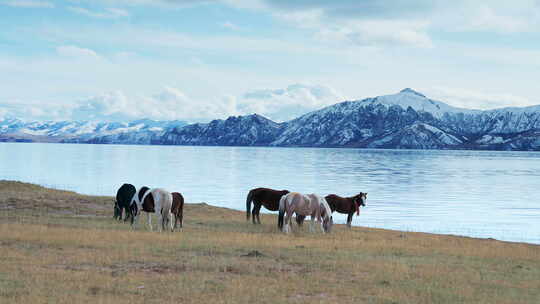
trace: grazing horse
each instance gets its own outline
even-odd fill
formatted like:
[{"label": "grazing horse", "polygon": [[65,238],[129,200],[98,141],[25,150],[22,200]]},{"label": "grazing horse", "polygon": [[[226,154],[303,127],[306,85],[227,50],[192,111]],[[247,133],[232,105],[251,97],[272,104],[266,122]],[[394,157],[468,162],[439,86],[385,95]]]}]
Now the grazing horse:
[{"label": "grazing horse", "polygon": [[132,197],[130,205],[131,215],[132,213],[131,221],[131,225],[134,227],[136,219],[138,219],[138,215],[139,215],[141,211],[145,211],[147,214],[147,219],[149,224],[151,225],[151,213],[155,212],[154,208],[154,204],[153,197],[149,197],[146,202],[143,203],[143,198],[146,193],[150,191],[150,188],[146,186],[142,186]]},{"label": "grazing horse", "polygon": [[[262,206],[271,211],[278,211],[280,199],[290,191],[286,190],[281,190],[281,191],[268,188],[256,188],[249,191],[246,200],[246,218],[249,222],[250,216],[252,213],[252,220],[253,224],[261,224],[259,215],[261,207]],[[305,217],[297,215],[296,221],[301,225]],[[253,210],[251,210],[251,205],[252,201],[254,204]]]},{"label": "grazing horse", "polygon": [[316,219],[321,225],[322,232],[330,232],[333,224],[333,220],[331,214],[331,210],[328,204],[324,198],[316,194],[310,194],[306,195],[294,192],[292,192],[283,196],[280,200],[279,208],[278,225],[279,229],[286,233],[290,232],[290,224],[293,213],[305,216],[309,215],[311,218],[310,230],[313,230],[313,226]]},{"label": "grazing horse", "polygon": [[327,195],[325,198],[331,208],[332,212],[336,211],[340,213],[348,214],[347,225],[350,229],[354,213],[355,211],[359,217],[360,211],[360,206],[365,206],[367,201],[367,193],[361,192],[355,196],[344,198],[334,194]]},{"label": "grazing horse", "polygon": [[122,219],[123,210],[125,210],[125,216],[124,221],[127,221],[128,218],[131,217],[131,212],[130,207],[131,199],[136,192],[136,188],[131,184],[124,183],[117,191],[116,198],[114,206],[114,218],[120,220]]},{"label": "grazing horse", "polygon": [[[171,214],[172,202],[172,194],[168,191],[164,189],[160,188],[155,188],[148,191],[147,190],[142,199],[142,206],[147,205],[147,206],[154,205],[154,211],[158,217],[158,231],[160,232],[165,229],[165,225],[170,224],[171,228],[171,231],[173,231],[172,213]],[[152,230],[152,223],[149,215],[148,219],[149,219],[148,223],[150,226],[150,230]]]},{"label": "grazing horse", "polygon": [[183,226],[183,213],[184,199],[182,195],[180,193],[176,192],[171,192],[172,198],[172,206],[171,211],[175,218],[173,230],[176,229],[178,220],[180,223],[180,228],[184,227]]}]

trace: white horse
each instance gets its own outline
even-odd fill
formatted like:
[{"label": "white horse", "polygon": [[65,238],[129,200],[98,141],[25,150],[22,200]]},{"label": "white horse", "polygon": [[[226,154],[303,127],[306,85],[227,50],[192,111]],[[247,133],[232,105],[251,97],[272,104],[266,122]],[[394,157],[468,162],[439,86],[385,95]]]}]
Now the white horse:
[{"label": "white horse", "polygon": [[279,207],[278,227],[283,231],[287,233],[290,232],[291,220],[294,213],[298,215],[311,216],[310,231],[313,231],[313,227],[316,219],[320,224],[321,229],[323,232],[330,232],[333,224],[332,212],[327,202],[322,196],[315,194],[310,194],[306,195],[295,192],[291,192],[281,197]]},{"label": "white horse", "polygon": [[134,216],[134,221],[137,221],[140,210],[147,212],[148,216],[148,224],[151,230],[153,229],[151,221],[151,213],[156,213],[158,217],[158,231],[162,231],[168,223],[171,227],[171,231],[173,231],[174,225],[171,211],[173,199],[172,194],[166,190],[161,188],[155,188],[150,190],[143,187],[135,194],[132,200],[132,206],[136,206],[135,212],[133,212]]}]

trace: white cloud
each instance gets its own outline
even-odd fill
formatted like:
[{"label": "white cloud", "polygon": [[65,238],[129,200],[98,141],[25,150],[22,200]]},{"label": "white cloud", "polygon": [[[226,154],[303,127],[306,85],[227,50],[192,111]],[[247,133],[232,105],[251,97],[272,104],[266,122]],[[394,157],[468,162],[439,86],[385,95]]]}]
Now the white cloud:
[{"label": "white cloud", "polygon": [[30,101],[12,100],[6,102],[0,103],[0,117],[10,117],[28,120],[56,120],[69,118],[74,105],[72,104],[64,104],[55,102],[39,101]]},{"label": "white cloud", "polygon": [[227,95],[201,100],[196,100],[188,96],[180,89],[171,87],[165,87],[159,93],[148,96],[130,96],[119,90],[106,93],[66,104],[38,102],[25,103],[17,102],[1,105],[4,110],[2,114],[30,120],[37,119],[64,119],[89,120],[124,121],[145,118],[164,120],[208,121],[214,119],[225,118],[232,115],[247,115],[255,113],[263,115],[277,121],[285,121],[306,113],[344,100],[344,97],[331,88],[319,85],[294,84],[282,89],[268,89],[252,90],[240,96]]},{"label": "white cloud", "polygon": [[194,100],[188,96],[178,88],[165,87],[160,93],[149,96],[127,96],[123,91],[114,91],[79,101],[73,111],[72,116],[78,120],[130,120],[142,118],[148,118],[160,120],[173,120],[177,119],[191,121],[204,121],[217,118],[223,118],[228,116],[238,114],[229,106],[230,100],[225,99],[221,100],[199,101]]},{"label": "white cloud", "polygon": [[504,34],[509,34],[525,32],[540,32],[540,3],[536,0],[507,1],[503,0],[482,1],[470,0],[445,1],[441,0],[425,0],[407,1],[403,0],[389,1],[371,0],[303,1],[265,0],[261,9],[266,11],[301,28],[312,30],[316,37],[329,41],[338,41],[364,45],[381,45],[410,46],[424,48],[432,47],[432,36],[434,30],[446,32],[492,32]]},{"label": "white cloud", "polygon": [[115,8],[107,8],[103,11],[99,12],[91,10],[81,7],[69,7],[69,11],[70,10],[78,14],[84,15],[90,17],[96,18],[111,19],[124,17],[128,17],[130,15],[129,12],[123,9]]},{"label": "white cloud", "polygon": [[365,46],[394,45],[403,45],[424,48],[428,48],[432,47],[432,42],[427,32],[431,22],[421,19],[383,19],[374,17],[366,18],[349,18],[337,17],[330,15],[322,8],[314,8],[309,10],[295,11],[281,11],[274,13],[275,16],[300,28],[307,29],[313,31],[316,38],[329,42],[343,42]]},{"label": "white cloud", "polygon": [[96,52],[90,49],[84,48],[79,47],[71,45],[66,45],[64,46],[60,46],[56,48],[57,53],[63,56],[77,58],[92,58],[96,59],[101,57],[96,53]]},{"label": "white cloud", "polygon": [[442,86],[436,86],[425,90],[429,97],[434,99],[439,100],[454,106],[464,108],[486,110],[507,107],[520,107],[536,105],[538,104],[538,100],[534,101],[522,96],[500,92],[495,92],[487,93],[475,89],[453,88]]},{"label": "white cloud", "polygon": [[13,7],[28,8],[52,8],[56,6],[52,3],[47,1],[29,0],[12,0],[8,1],[4,1],[0,2],[0,4],[2,4]]},{"label": "white cloud", "polygon": [[420,21],[392,21],[370,20],[368,21],[351,21],[339,24],[335,24],[331,27],[320,26],[316,36],[321,39],[330,41],[334,40],[361,45],[400,45],[424,48],[430,48],[434,46],[427,32],[428,24]]},{"label": "white cloud", "polygon": [[282,89],[267,89],[253,90],[248,92],[236,100],[238,111],[245,114],[257,113],[278,121],[284,121],[292,119],[311,111],[346,100],[346,98],[334,89],[329,87],[320,85],[298,84],[294,84]]},{"label": "white cloud", "polygon": [[220,23],[220,26],[226,29],[232,30],[236,31],[242,29],[237,25],[229,21],[224,21],[226,22]]}]

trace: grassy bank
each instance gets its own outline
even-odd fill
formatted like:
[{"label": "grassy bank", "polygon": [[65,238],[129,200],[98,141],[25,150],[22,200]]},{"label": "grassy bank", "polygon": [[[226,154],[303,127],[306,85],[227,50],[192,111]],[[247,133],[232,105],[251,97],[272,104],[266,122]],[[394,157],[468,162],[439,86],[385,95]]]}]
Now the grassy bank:
[{"label": "grassy bank", "polygon": [[350,303],[540,303],[540,246],[480,239],[356,227],[350,230],[341,225],[335,226],[331,234],[309,233],[307,227],[297,229],[290,236],[277,232],[275,215],[262,215],[262,225],[257,226],[247,223],[243,212],[201,204],[187,204],[185,210],[185,226],[182,232],[168,233],[148,232],[140,225],[138,231],[131,231],[127,224],[116,222],[112,219],[112,197],[85,196],[71,192],[48,189],[29,184],[4,181],[0,183],[0,303],[74,303],[81,302],[104,303],[261,303],[311,303],[315,302]]}]

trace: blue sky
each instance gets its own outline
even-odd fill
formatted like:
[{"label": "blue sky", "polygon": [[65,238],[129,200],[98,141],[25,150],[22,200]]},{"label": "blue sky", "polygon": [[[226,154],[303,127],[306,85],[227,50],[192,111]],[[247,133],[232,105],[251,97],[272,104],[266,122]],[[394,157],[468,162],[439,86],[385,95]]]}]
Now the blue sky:
[{"label": "blue sky", "polygon": [[335,1],[313,0],[92,0],[55,1],[51,0],[0,0],[0,116],[13,116],[27,120],[42,119],[126,120],[147,117],[157,119],[176,119],[200,121],[256,112],[279,121],[341,101],[394,93],[406,87],[411,87],[431,97],[456,106],[482,109],[540,104],[540,0],[492,1],[395,0]]}]

